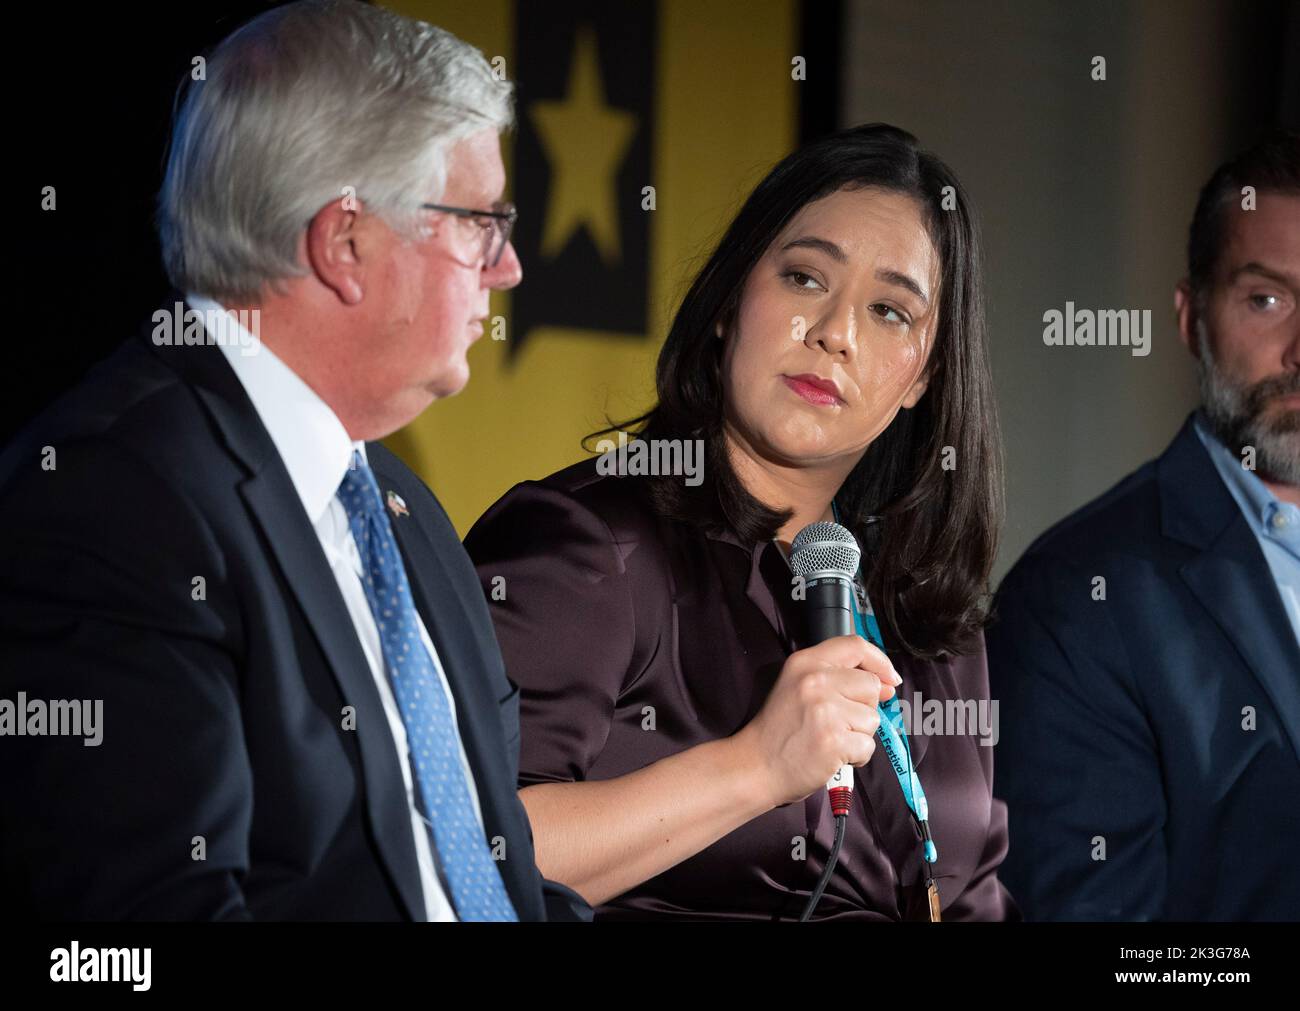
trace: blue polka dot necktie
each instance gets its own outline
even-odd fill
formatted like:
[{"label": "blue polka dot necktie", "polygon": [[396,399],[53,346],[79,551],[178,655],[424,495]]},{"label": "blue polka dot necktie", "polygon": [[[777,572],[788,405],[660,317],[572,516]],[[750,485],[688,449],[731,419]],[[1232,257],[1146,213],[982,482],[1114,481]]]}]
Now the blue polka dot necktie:
[{"label": "blue polka dot necktie", "polygon": [[346,512],[363,567],[362,585],[379,632],[383,658],[407,734],[419,788],[432,824],[435,845],[449,883],[458,916],[462,921],[515,921],[517,917],[473,809],[469,789],[460,758],[459,743],[449,702],[431,657],[423,642],[408,580],[375,477],[359,452],[355,451],[337,495]]}]

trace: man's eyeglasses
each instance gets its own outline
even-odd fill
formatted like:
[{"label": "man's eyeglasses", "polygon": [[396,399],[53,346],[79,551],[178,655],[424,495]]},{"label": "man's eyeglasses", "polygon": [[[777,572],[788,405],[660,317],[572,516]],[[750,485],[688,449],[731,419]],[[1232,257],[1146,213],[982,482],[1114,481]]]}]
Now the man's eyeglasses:
[{"label": "man's eyeglasses", "polygon": [[514,204],[507,202],[499,202],[490,210],[483,210],[429,203],[420,204],[421,208],[449,213],[463,219],[472,219],[482,231],[482,255],[487,266],[495,267],[502,256],[518,214]]}]

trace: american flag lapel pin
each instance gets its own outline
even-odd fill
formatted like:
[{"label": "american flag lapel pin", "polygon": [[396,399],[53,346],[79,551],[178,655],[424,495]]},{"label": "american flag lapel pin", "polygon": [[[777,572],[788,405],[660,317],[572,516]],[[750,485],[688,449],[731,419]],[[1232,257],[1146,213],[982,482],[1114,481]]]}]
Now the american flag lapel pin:
[{"label": "american flag lapel pin", "polygon": [[387,493],[387,504],[388,508],[394,517],[405,516],[409,516],[409,511],[403,499],[395,491],[389,490]]}]

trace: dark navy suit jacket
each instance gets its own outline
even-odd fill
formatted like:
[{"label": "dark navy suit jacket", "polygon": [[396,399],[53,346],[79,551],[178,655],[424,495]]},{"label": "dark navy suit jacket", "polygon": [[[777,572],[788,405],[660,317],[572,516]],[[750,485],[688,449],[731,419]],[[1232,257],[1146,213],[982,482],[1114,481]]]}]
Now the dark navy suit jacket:
[{"label": "dark navy suit jacket", "polygon": [[992,698],[1000,700],[1000,736],[994,792],[1010,805],[1010,851],[1000,873],[1028,919],[1300,920],[1300,650],[1258,541],[1193,429],[1190,417],[1167,451],[1037,540],[1001,584],[988,640]]},{"label": "dark navy suit jacket", "polygon": [[[0,458],[0,697],[103,700],[103,741],[97,748],[63,737],[0,737],[0,880],[10,913],[53,919],[172,919],[419,920],[425,913],[403,777],[375,684],[331,570],[282,460],[241,385],[217,347],[155,347],[146,333],[123,346],[32,424]],[[425,485],[380,443],[369,443],[366,451],[382,492],[397,491],[410,513],[393,524],[416,603],[446,671],[489,839],[505,840],[501,876],[521,920],[590,918],[590,908],[570,889],[542,880],[534,861],[530,825],[516,792],[519,745],[518,688],[508,680],[476,575],[443,509]],[[54,470],[41,468],[46,445],[56,451]],[[195,577],[203,577],[203,599],[195,599]]]}]

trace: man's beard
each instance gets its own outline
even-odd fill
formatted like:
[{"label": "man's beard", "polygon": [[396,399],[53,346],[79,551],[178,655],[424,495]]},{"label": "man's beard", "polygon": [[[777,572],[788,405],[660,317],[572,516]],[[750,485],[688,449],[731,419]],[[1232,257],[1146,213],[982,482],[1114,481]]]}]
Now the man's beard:
[{"label": "man's beard", "polygon": [[1223,374],[1213,359],[1205,329],[1202,324],[1198,329],[1200,390],[1204,412],[1215,435],[1239,457],[1245,447],[1255,447],[1255,470],[1273,482],[1300,487],[1300,410],[1293,409],[1266,417],[1265,412],[1273,398],[1287,394],[1300,394],[1300,373],[1283,374],[1271,377],[1254,384],[1237,384]]}]

